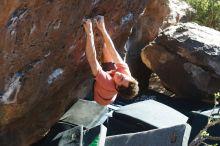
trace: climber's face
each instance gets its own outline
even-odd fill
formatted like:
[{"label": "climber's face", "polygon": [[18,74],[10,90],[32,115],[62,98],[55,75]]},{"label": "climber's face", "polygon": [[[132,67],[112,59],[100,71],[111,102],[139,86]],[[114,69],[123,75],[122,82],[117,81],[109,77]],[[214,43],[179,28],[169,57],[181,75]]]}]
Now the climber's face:
[{"label": "climber's face", "polygon": [[130,79],[130,77],[124,74],[119,72],[115,72],[114,77],[113,75],[113,79],[116,85],[116,89],[119,85],[120,86],[128,87]]}]

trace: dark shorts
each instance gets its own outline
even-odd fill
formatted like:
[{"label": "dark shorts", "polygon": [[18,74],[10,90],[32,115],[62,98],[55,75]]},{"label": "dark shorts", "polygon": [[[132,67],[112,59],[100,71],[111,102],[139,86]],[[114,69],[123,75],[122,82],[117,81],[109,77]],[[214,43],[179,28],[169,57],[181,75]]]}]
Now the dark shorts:
[{"label": "dark shorts", "polygon": [[116,69],[115,64],[116,63],[110,62],[105,62],[107,63],[103,63],[101,64],[103,71],[107,71],[114,70]]}]

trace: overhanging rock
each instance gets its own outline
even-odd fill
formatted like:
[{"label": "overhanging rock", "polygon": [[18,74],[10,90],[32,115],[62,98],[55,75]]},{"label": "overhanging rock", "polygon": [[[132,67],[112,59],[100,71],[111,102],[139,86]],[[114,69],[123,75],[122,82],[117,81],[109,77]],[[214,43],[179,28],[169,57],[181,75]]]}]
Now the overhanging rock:
[{"label": "overhanging rock", "polygon": [[[93,17],[99,14],[104,15],[107,29],[116,45],[118,47],[125,43],[133,23],[136,19],[143,11],[147,3],[147,0],[134,1],[126,0],[94,0],[90,1],[86,0],[72,0],[74,1],[62,0],[57,1],[49,0],[31,0],[19,1],[5,0],[0,2],[0,96],[0,145],[15,146],[26,146],[41,138],[45,133],[60,117],[69,106],[78,98],[82,98],[86,95],[89,84],[90,74],[90,69],[85,57],[85,34],[81,24],[81,20],[86,17]],[[97,49],[100,49],[100,38],[95,30]]]}]

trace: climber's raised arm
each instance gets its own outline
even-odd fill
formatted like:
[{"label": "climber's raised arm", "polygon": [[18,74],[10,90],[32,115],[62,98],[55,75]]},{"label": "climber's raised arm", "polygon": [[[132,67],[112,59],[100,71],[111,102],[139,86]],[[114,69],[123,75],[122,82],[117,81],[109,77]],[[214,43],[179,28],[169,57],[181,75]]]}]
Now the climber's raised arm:
[{"label": "climber's raised arm", "polygon": [[100,31],[102,34],[104,41],[106,49],[107,52],[108,50],[108,55],[109,53],[114,63],[124,63],[123,59],[121,57],[115,48],[114,44],[109,35],[105,27],[104,18],[103,16],[98,16],[95,18],[95,22],[97,26],[97,27]]},{"label": "climber's raised arm", "polygon": [[83,20],[83,24],[86,34],[86,56],[92,71],[93,75],[96,76],[98,71],[101,67],[96,57],[96,51],[94,41],[94,36],[92,27],[92,23],[90,19],[85,19]]}]

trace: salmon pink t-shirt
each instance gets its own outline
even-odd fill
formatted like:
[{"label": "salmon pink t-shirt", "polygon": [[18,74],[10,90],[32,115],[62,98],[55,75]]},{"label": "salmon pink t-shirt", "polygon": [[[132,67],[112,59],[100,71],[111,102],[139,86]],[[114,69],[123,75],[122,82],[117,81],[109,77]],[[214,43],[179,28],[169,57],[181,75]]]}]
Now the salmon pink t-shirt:
[{"label": "salmon pink t-shirt", "polygon": [[106,105],[112,103],[116,98],[118,92],[117,91],[115,87],[115,82],[114,84],[113,77],[115,72],[119,72],[125,74],[129,76],[131,76],[131,74],[127,64],[126,63],[120,64],[122,63],[118,63],[116,64],[115,65],[115,70],[105,71],[104,71],[101,69],[99,69],[97,74],[95,78],[96,81],[94,85],[94,98],[97,103],[101,105]]}]

